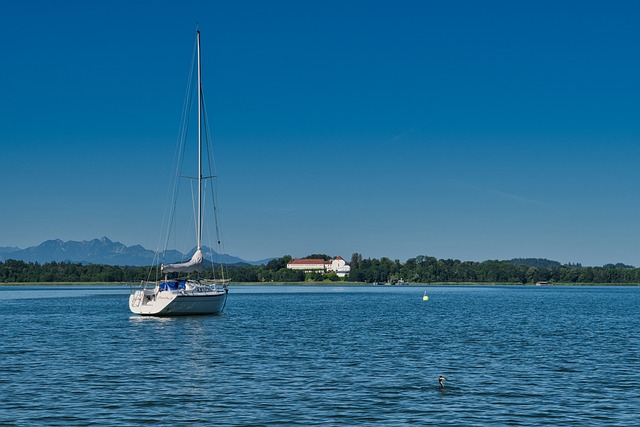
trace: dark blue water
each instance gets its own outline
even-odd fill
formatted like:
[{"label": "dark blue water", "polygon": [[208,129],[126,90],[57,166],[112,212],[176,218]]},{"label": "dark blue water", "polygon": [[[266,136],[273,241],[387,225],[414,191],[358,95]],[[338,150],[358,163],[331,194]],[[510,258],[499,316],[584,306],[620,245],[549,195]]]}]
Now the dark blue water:
[{"label": "dark blue water", "polygon": [[[640,424],[640,287],[342,287],[236,286],[231,289],[225,314],[217,316],[158,319],[133,316],[128,312],[128,288],[0,288],[0,425],[7,426],[267,425],[400,425],[627,426]],[[444,389],[438,388],[438,375],[449,378]],[[421,301],[426,288],[430,301]]]}]

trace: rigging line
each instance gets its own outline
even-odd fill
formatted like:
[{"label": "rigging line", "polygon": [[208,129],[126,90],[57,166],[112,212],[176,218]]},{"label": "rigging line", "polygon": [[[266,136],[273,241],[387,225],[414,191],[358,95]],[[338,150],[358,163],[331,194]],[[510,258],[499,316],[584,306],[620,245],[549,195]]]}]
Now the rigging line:
[{"label": "rigging line", "polygon": [[[202,91],[202,106],[204,118],[205,134],[209,172],[213,174],[213,178],[217,178],[217,169],[214,156],[213,155],[213,144],[210,129],[206,104],[204,97],[204,91]],[[211,189],[212,205],[213,209],[216,238],[216,250],[220,255],[224,254],[224,249],[222,243],[223,239],[221,233],[217,194],[217,186],[214,179],[212,180]],[[224,267],[223,263],[219,263],[221,275],[221,279],[225,279]]]},{"label": "rigging line", "polygon": [[174,224],[177,201],[180,185],[180,171],[182,170],[184,163],[186,144],[189,126],[189,119],[193,104],[193,80],[195,68],[197,49],[197,39],[194,43],[194,48],[185,92],[178,136],[174,158],[174,169],[175,173],[172,177],[170,185],[170,192],[171,196],[168,208],[165,211],[165,217],[168,210],[169,211],[168,220],[163,216],[163,229],[166,230],[165,242],[162,252],[163,254],[162,259],[164,260],[168,247],[172,228]]},{"label": "rigging line", "polygon": [[[207,111],[203,95],[203,106],[206,141],[209,171],[213,174],[212,177],[217,179],[217,169],[214,156],[213,155],[213,145],[210,130]],[[214,182],[211,187],[214,216],[214,220],[216,231],[217,242],[220,250],[221,250],[221,244],[222,238],[219,225],[219,216],[217,194],[217,186]]]},{"label": "rigging line", "polygon": [[[192,102],[193,72],[194,65],[192,60],[189,70],[181,115],[174,153],[173,169],[174,173],[170,175],[168,197],[163,214],[161,228],[165,238],[162,250],[160,248],[162,237],[162,233],[158,233],[158,241],[152,266],[156,266],[156,281],[160,276],[160,265],[164,262],[168,248],[171,232],[175,218],[175,213],[180,184],[177,176],[182,167],[184,160],[185,143],[188,132],[189,122],[188,118],[190,114]],[[195,46],[193,55],[195,57]]]},{"label": "rigging line", "polygon": [[[208,257],[207,259],[211,261],[211,268],[212,276],[215,280],[215,267],[216,261],[214,257],[214,250],[209,243],[208,245],[205,246]],[[203,225],[203,232],[206,236],[206,242],[212,242],[211,235],[211,230],[206,221]],[[203,192],[203,196],[207,196],[205,192]],[[203,199],[203,207],[205,206],[205,202]]]},{"label": "rigging line", "polygon": [[[220,278],[223,279],[225,278],[224,268],[222,262],[214,259],[214,253],[219,256],[223,255],[222,254],[218,238],[216,237],[217,243],[215,251],[210,245],[208,246],[209,252],[209,258],[211,261],[211,271],[214,279],[216,279],[216,264],[220,265]],[[204,230],[206,234],[208,243],[214,241],[211,237],[211,228],[206,221],[204,225]],[[206,205],[206,200],[203,199],[203,207],[207,206]],[[207,192],[203,191],[203,196],[207,196]],[[214,185],[212,181],[211,186],[213,190]],[[205,186],[209,183],[205,182]]]},{"label": "rigging line", "polygon": [[[180,212],[181,220],[184,216],[189,218],[189,224],[185,223],[185,228],[181,227],[169,236],[167,240],[171,240],[173,236],[174,249],[180,252],[181,256],[179,260],[173,259],[168,261],[175,262],[185,262],[190,258],[189,254],[192,248],[191,243],[193,240],[194,235],[188,231],[191,229],[195,229],[197,225],[195,219],[195,193],[193,181],[189,187],[191,199],[191,209],[192,211],[189,215],[189,209]],[[184,204],[186,206],[186,200]]]},{"label": "rigging line", "polygon": [[[192,203],[193,219],[197,218],[197,199],[195,195],[194,194],[194,188],[193,181],[191,181],[191,193]],[[197,228],[198,228],[197,220],[194,221],[196,236],[198,232]]]},{"label": "rigging line", "polygon": [[[188,232],[180,232],[176,229],[174,235],[174,249],[178,250],[182,255],[180,258],[179,262],[185,262],[190,258],[189,254],[192,248],[190,244],[194,236],[187,231],[192,227],[196,227],[194,219],[194,214],[193,212],[189,215],[182,211],[182,215],[190,218],[189,224],[185,224],[187,228],[181,230],[185,230]],[[192,204],[191,208],[194,210],[195,208],[193,183],[191,183],[190,188],[190,192]],[[178,242],[178,237],[181,237],[180,242]],[[172,260],[170,261],[174,262],[177,260]],[[188,209],[185,211],[188,212]]]}]

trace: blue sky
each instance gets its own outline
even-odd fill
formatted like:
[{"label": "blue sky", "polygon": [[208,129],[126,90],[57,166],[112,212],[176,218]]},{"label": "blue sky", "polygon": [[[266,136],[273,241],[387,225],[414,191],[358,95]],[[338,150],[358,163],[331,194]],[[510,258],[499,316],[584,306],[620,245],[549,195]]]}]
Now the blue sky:
[{"label": "blue sky", "polygon": [[202,32],[204,84],[216,153],[221,221],[226,253],[251,260],[288,254],[297,257],[315,253],[405,260],[418,255],[474,260],[540,257],[592,266],[617,261],[640,266],[639,188],[640,108],[639,4],[635,2],[543,1],[166,1],[42,2],[25,0],[0,5],[0,145],[3,212],[0,227],[0,246],[30,247],[48,239],[85,240],[105,236],[128,245],[157,246],[196,24]]}]

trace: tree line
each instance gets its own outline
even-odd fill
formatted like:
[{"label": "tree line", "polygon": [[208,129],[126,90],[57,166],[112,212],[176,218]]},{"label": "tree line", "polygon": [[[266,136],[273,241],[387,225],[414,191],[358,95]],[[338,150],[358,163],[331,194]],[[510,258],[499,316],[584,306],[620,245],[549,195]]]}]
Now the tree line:
[{"label": "tree line", "polygon": [[[383,257],[379,259],[364,259],[359,253],[354,253],[350,260],[351,271],[347,279],[339,278],[333,273],[309,273],[285,268],[292,257],[286,256],[269,261],[266,265],[255,266],[243,264],[224,266],[225,276],[233,282],[274,283],[343,281],[369,283],[395,283],[401,280],[412,283],[496,283],[533,284],[539,281],[555,283],[616,284],[640,284],[640,269],[620,264],[611,264],[601,267],[584,267],[578,264],[561,265],[557,263],[528,265],[523,262],[490,260],[481,262],[476,262],[420,256],[402,262]],[[69,262],[28,263],[23,261],[9,260],[0,263],[0,283],[35,283],[60,282],[83,283],[91,282],[108,283],[134,283],[146,280],[157,280],[160,276],[156,268],[73,263]],[[200,275],[205,278],[213,278],[215,272],[208,270]],[[310,258],[333,258],[322,254],[313,254]]]},{"label": "tree line", "polygon": [[66,262],[49,262],[41,264],[37,262],[26,262],[18,260],[8,260],[0,263],[0,283],[35,283],[68,282],[77,283],[97,282],[104,283],[138,281],[147,279],[149,275],[149,267],[125,267],[96,264],[86,264]]},{"label": "tree line", "polygon": [[423,256],[412,258],[403,263],[398,260],[393,261],[387,258],[375,259],[364,259],[357,253],[352,255],[350,280],[366,282],[395,282],[400,279],[413,283],[498,283],[531,284],[542,281],[554,283],[578,283],[625,284],[640,283],[640,269],[619,264],[600,267],[583,267],[578,264],[560,265],[560,263],[548,263],[549,267],[535,266],[544,264],[539,262],[528,265],[521,260],[505,261],[491,260],[480,262],[464,261]]}]

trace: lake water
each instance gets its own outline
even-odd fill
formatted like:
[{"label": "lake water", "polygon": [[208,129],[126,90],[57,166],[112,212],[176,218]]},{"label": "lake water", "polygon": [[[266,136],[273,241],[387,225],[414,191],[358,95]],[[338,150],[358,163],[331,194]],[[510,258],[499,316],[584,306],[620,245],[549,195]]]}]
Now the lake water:
[{"label": "lake water", "polygon": [[[0,426],[133,426],[232,425],[255,426],[369,425],[396,426],[408,425],[621,426],[640,425],[640,287],[390,287],[232,286],[224,315],[176,318],[147,318],[129,314],[127,287],[0,287]],[[439,374],[449,378],[444,389],[438,387]],[[426,289],[429,301],[421,300]]]}]

